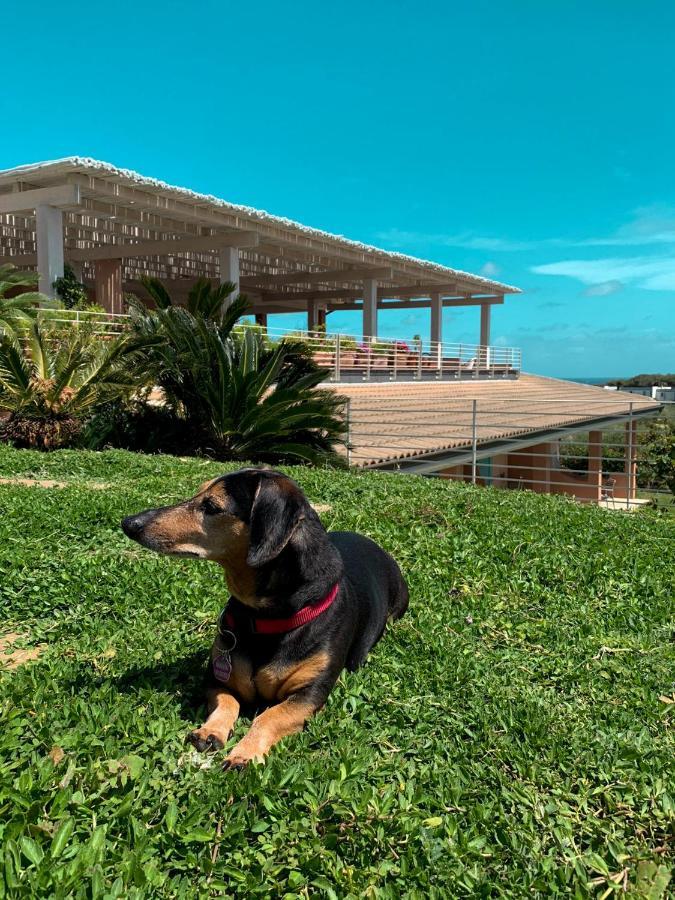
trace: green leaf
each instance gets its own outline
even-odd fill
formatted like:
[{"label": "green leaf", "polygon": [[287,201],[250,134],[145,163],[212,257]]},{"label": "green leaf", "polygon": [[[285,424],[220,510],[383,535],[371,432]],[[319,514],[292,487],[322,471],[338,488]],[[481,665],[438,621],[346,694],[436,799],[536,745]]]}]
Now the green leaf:
[{"label": "green leaf", "polygon": [[67,817],[62,820],[57,829],[52,840],[50,852],[53,859],[59,858],[63,852],[74,831],[75,822],[72,817]]}]

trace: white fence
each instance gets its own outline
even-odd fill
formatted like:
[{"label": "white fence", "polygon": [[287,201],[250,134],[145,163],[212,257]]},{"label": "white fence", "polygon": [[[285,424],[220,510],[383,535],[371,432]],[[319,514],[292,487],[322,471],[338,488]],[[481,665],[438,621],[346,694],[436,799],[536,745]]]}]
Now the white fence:
[{"label": "white fence", "polygon": [[[271,341],[298,340],[309,346],[317,363],[329,370],[328,379],[336,382],[347,381],[463,380],[517,378],[522,368],[521,350],[515,348],[462,343],[434,342],[417,339],[410,341],[367,337],[358,339],[350,335],[268,328],[243,323],[238,329],[253,328],[264,332]],[[122,333],[129,325],[130,316],[86,311],[64,310],[41,310],[41,318],[57,326],[86,326],[101,335],[110,336]]]}]

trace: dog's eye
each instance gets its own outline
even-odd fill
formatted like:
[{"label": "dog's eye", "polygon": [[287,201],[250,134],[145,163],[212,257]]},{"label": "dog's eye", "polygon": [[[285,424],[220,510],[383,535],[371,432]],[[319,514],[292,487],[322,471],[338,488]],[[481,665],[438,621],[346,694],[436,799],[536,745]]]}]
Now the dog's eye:
[{"label": "dog's eye", "polygon": [[209,496],[202,501],[201,506],[202,511],[207,515],[216,515],[223,512],[223,511]]}]

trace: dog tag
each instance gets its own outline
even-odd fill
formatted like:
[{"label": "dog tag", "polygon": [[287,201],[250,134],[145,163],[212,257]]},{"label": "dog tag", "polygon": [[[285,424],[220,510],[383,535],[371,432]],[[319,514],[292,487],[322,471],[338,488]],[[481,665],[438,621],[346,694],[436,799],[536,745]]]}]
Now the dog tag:
[{"label": "dog tag", "polygon": [[223,653],[214,660],[212,665],[214,677],[221,683],[226,683],[230,678],[232,671],[232,665],[231,658],[229,653]]}]

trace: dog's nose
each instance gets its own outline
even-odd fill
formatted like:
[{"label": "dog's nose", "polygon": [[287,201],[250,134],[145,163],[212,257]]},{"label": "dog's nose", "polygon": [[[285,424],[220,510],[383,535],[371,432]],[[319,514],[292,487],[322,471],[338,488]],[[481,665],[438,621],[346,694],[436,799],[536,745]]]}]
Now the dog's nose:
[{"label": "dog's nose", "polygon": [[127,517],[122,521],[121,526],[125,534],[132,539],[137,538],[143,529],[143,520],[141,516],[136,515]]}]

